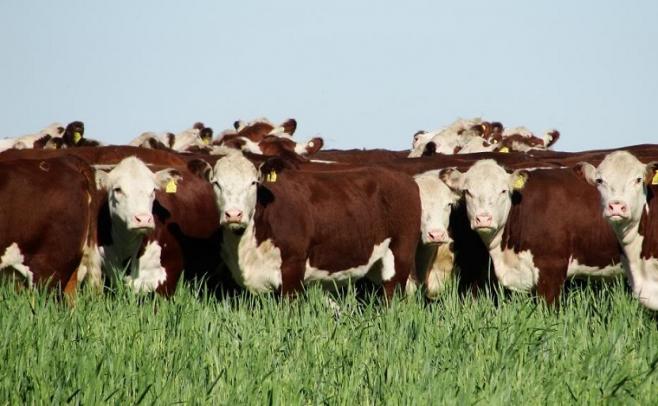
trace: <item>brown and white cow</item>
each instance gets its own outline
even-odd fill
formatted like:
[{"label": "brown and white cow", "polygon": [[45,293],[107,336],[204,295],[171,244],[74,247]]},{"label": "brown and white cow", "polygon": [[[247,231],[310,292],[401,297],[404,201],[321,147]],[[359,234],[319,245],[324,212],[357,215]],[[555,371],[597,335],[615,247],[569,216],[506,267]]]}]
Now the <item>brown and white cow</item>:
[{"label": "brown and white cow", "polygon": [[129,145],[138,147],[168,150],[172,150],[180,152],[187,151],[193,148],[205,148],[211,144],[213,136],[213,129],[205,126],[202,122],[196,122],[193,127],[176,134],[170,132],[159,134],[152,132],[145,132],[130,142]]},{"label": "brown and white cow", "polygon": [[489,251],[498,281],[509,289],[528,292],[536,290],[550,304],[558,297],[567,276],[613,276],[621,273],[621,253],[613,233],[597,212],[598,206],[596,191],[579,180],[570,169],[538,169],[533,171],[517,170],[510,174],[493,160],[483,160],[477,162],[464,173],[449,168],[441,172],[442,179],[454,190],[463,193],[470,227],[477,232]]},{"label": "brown and white cow", "polygon": [[20,279],[28,285],[46,283],[50,286],[64,289],[65,293],[74,293],[79,279],[83,279],[89,268],[88,263],[82,263],[84,249],[88,244],[95,225],[95,218],[90,202],[95,191],[92,169],[77,157],[61,157],[48,159],[13,159],[0,161],[0,200],[2,204],[0,212],[0,275],[20,275]]},{"label": "brown and white cow", "polygon": [[387,297],[391,296],[397,287],[404,288],[413,265],[415,249],[419,239],[420,219],[420,205],[417,186],[409,176],[380,168],[365,168],[330,171],[299,170],[288,168],[282,160],[270,160],[261,166],[261,172],[239,152],[219,159],[213,168],[203,161],[191,161],[190,165],[213,185],[223,234],[222,257],[237,283],[253,292],[279,291],[288,294],[298,291],[305,284],[317,282],[330,286],[365,277],[382,283]]},{"label": "brown and white cow", "polygon": [[643,163],[630,153],[625,151],[618,151],[608,154],[596,168],[588,163],[583,163],[576,167],[577,172],[598,189],[603,216],[610,224],[625,254],[624,263],[628,278],[634,294],[644,306],[652,310],[658,310],[658,216],[654,213],[658,212],[658,203],[655,197],[658,190],[657,162]]},{"label": "brown and white cow", "polygon": [[36,141],[45,138],[43,137],[54,138],[59,138],[65,132],[65,127],[59,123],[53,123],[37,133],[11,138],[0,139],[0,152],[10,149],[26,149],[33,148]]}]

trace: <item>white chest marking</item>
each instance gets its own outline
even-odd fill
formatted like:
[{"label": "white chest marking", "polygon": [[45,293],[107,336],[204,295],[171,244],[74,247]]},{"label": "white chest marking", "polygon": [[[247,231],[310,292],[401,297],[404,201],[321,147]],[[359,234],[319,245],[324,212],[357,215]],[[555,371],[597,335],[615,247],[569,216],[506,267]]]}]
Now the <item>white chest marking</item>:
[{"label": "white chest marking", "polygon": [[524,292],[529,292],[537,285],[539,270],[534,264],[532,253],[528,250],[515,253],[513,249],[509,249],[501,250],[499,243],[495,248],[490,249],[490,253],[497,278],[502,285],[512,290]]},{"label": "white chest marking", "polygon": [[259,246],[256,240],[253,220],[240,237],[229,230],[223,229],[222,257],[230,270],[235,281],[241,286],[254,293],[268,292],[279,288],[282,282],[281,271],[282,261],[280,251],[270,239],[263,241]]},{"label": "white chest marking", "polygon": [[333,284],[341,285],[346,283],[351,280],[359,279],[365,276],[376,282],[388,281],[395,275],[394,258],[393,254],[389,247],[391,239],[387,238],[380,243],[374,246],[372,253],[366,264],[361,265],[335,272],[331,272],[319,269],[310,265],[310,260],[306,261],[305,282],[321,282],[328,285]]},{"label": "white chest marking", "polygon": [[21,275],[26,279],[28,286],[32,287],[33,281],[33,275],[28,266],[24,265],[24,258],[17,244],[15,242],[6,248],[4,253],[0,259],[0,271],[13,270]]},{"label": "white chest marking", "polygon": [[125,277],[125,284],[135,292],[151,292],[156,290],[159,285],[165,282],[167,277],[165,269],[161,264],[161,247],[157,241],[147,243],[143,254],[139,259],[138,266],[132,268],[131,274]]},{"label": "white chest marking", "polygon": [[641,258],[641,253],[644,237],[636,233],[635,236],[630,238],[630,241],[622,242],[625,254],[624,261],[624,265],[627,270],[627,274],[634,296],[638,298],[642,305],[652,310],[658,310],[658,258]]}]

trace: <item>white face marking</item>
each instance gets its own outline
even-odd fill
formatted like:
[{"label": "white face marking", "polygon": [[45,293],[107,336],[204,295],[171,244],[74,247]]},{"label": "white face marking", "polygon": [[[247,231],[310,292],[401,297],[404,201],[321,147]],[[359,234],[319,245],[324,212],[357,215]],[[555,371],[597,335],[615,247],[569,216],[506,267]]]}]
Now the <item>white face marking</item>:
[{"label": "white face marking", "polygon": [[170,169],[163,170],[154,173],[141,161],[133,156],[124,159],[108,173],[100,170],[95,171],[98,188],[107,190],[110,213],[113,220],[113,227],[121,227],[125,229],[144,233],[154,228],[154,222],[152,210],[156,189],[164,186],[170,181],[175,181]]},{"label": "white face marking", "polygon": [[33,284],[33,274],[28,267],[24,263],[25,260],[16,242],[14,242],[5,249],[4,253],[0,258],[0,273],[2,273],[13,270],[25,278],[27,285],[31,287]]},{"label": "white face marking", "polygon": [[648,168],[631,154],[625,151],[617,151],[607,155],[593,172],[591,165],[584,167],[588,181],[596,186],[600,194],[603,216],[612,223],[635,223],[639,222],[646,203],[647,189],[644,183]]},{"label": "white face marking", "polygon": [[[304,277],[306,283],[316,282],[320,282],[327,288],[332,287],[334,283],[339,286],[366,276],[370,279],[379,283],[390,280],[395,274],[394,261],[394,257],[389,247],[391,238],[388,238],[374,246],[370,257],[365,264],[335,272],[320,269],[311,265],[308,259],[306,263],[306,269]],[[375,265],[379,260],[382,264]]]},{"label": "white face marking", "polygon": [[128,287],[136,292],[152,292],[156,290],[158,286],[165,282],[167,276],[164,268],[161,264],[161,253],[162,249],[157,241],[152,241],[147,244],[143,254],[139,259],[138,266],[133,268],[133,272],[129,275],[125,277],[125,282]]},{"label": "white face marking", "polygon": [[218,160],[215,165],[210,181],[213,187],[219,212],[220,225],[227,225],[231,228],[244,228],[251,222],[256,206],[257,198],[258,172],[255,166],[241,154],[235,153]]},{"label": "white face marking", "polygon": [[413,177],[419,189],[422,210],[421,219],[421,239],[424,244],[433,243],[445,243],[450,241],[448,230],[449,223],[452,207],[460,197],[456,194],[441,181],[438,175],[437,171],[431,171]]},{"label": "white face marking", "polygon": [[461,178],[461,189],[463,190],[467,209],[467,214],[472,228],[477,231],[481,236],[494,234],[504,227],[507,220],[512,203],[512,191],[513,175],[508,174],[502,167],[492,160],[482,160],[475,163]]}]

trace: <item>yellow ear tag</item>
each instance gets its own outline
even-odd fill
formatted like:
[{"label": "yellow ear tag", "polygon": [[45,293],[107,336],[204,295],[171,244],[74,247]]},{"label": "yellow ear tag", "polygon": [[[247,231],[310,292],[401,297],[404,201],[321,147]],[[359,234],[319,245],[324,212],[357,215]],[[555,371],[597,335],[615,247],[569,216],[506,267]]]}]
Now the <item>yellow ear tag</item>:
[{"label": "yellow ear tag", "polygon": [[269,182],[273,183],[277,181],[277,173],[273,170],[266,176],[266,180]]},{"label": "yellow ear tag", "polygon": [[82,136],[80,132],[74,132],[73,135],[73,140],[76,145],[82,138]]},{"label": "yellow ear tag", "polygon": [[503,147],[498,151],[501,153],[509,153],[509,148],[507,147]]},{"label": "yellow ear tag", "polygon": [[526,181],[526,177],[522,176],[517,176],[513,184],[513,188],[516,190],[523,189],[523,188],[525,185]]},{"label": "yellow ear tag", "polygon": [[210,143],[210,139],[206,138],[204,138],[203,137],[202,142],[204,145],[208,145]]},{"label": "yellow ear tag", "polygon": [[654,175],[652,179],[651,184],[654,185],[658,184],[658,170]]},{"label": "yellow ear tag", "polygon": [[176,193],[177,191],[177,187],[176,183],[174,179],[170,179],[167,183],[165,188],[165,192],[168,193]]}]

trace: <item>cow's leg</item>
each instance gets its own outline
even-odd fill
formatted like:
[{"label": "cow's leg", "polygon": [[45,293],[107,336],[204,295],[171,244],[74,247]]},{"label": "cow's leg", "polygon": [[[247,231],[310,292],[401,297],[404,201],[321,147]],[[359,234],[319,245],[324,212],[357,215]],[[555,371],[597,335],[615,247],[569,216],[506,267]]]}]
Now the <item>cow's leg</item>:
[{"label": "cow's leg", "polygon": [[568,265],[568,260],[557,257],[552,257],[548,256],[534,259],[535,266],[539,269],[539,275],[537,285],[537,294],[545,299],[546,304],[556,306],[559,304],[557,300],[565,284]]},{"label": "cow's leg", "polygon": [[137,292],[152,292],[156,290],[158,286],[166,281],[167,275],[165,270],[161,263],[161,247],[157,241],[152,241],[147,243],[143,254],[139,259],[139,263],[137,267],[137,272],[125,277],[126,284],[132,289]]},{"label": "cow's leg", "polygon": [[452,275],[454,264],[454,255],[449,244],[441,244],[438,248],[429,269],[428,270],[424,281],[425,285],[425,294],[428,299],[432,300],[436,300],[443,291],[447,282]]},{"label": "cow's leg", "polygon": [[383,284],[385,299],[389,303],[398,288],[405,289],[410,274],[413,270],[414,266],[415,252],[417,245],[417,239],[407,239],[401,238],[393,241],[390,246],[390,250],[392,254],[394,270],[393,275],[389,278],[386,269],[388,261],[384,260],[382,275],[384,275]]},{"label": "cow's leg", "polygon": [[305,259],[301,256],[293,256],[291,257],[283,258],[281,266],[281,286],[280,291],[283,296],[293,296],[297,293],[303,290],[305,267]]}]

